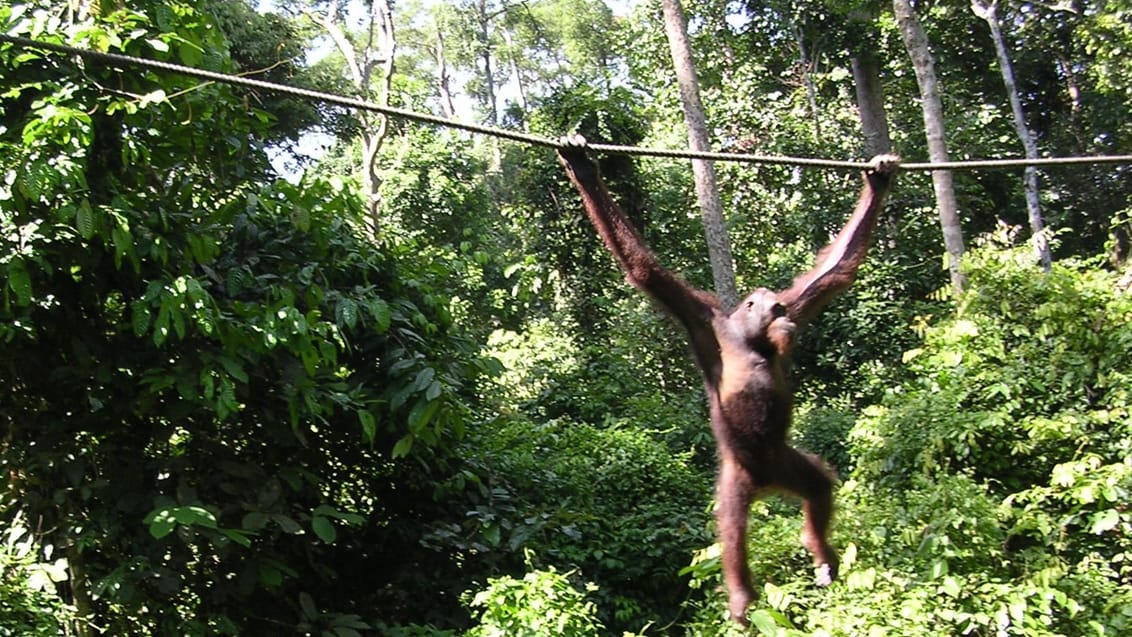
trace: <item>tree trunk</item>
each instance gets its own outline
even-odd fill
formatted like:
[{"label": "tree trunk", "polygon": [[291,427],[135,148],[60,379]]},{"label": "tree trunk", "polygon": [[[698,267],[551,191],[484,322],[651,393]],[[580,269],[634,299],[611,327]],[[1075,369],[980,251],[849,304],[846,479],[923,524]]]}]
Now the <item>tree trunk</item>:
[{"label": "tree trunk", "polygon": [[479,30],[478,34],[480,47],[479,53],[483,66],[483,76],[486,106],[488,110],[488,124],[493,125],[498,124],[498,108],[494,77],[490,32],[490,22],[492,18],[488,13],[486,0],[480,0],[477,6],[478,12],[477,18]]},{"label": "tree trunk", "polygon": [[[731,307],[738,302],[731,251],[713,164],[706,160],[692,160],[692,164],[697,196],[703,221],[716,293],[724,307]],[[683,9],[679,0],[662,0],[666,32],[680,91],[685,118],[688,129],[689,147],[695,151],[709,151],[710,146],[703,106],[700,99],[697,79],[687,34],[687,24]]]},{"label": "tree trunk", "polygon": [[93,636],[92,626],[96,621],[89,589],[89,583],[85,569],[85,562],[77,545],[72,541],[66,546],[66,551],[72,597],[76,611],[77,619],[73,626],[78,637],[89,637]]},{"label": "tree trunk", "polygon": [[[505,44],[507,45],[510,68],[511,73],[516,86],[520,109],[524,115],[528,112],[528,105],[525,88],[516,57],[514,42],[513,38],[509,30],[505,28],[502,31]],[[527,121],[525,115],[523,121],[523,130],[527,130]]]},{"label": "tree trunk", "polygon": [[[914,68],[921,96],[923,116],[930,162],[936,163],[948,161],[942,106],[934,66],[934,62],[926,34],[909,0],[893,0],[893,7],[898,27]],[[953,290],[958,296],[966,285],[959,266],[964,253],[963,238],[951,170],[936,170],[931,173],[945,247],[948,257],[948,267]]]},{"label": "tree trunk", "polygon": [[[972,0],[971,6],[974,13],[988,23],[994,43],[1004,84],[1012,109],[1015,126],[1027,159],[1037,159],[1038,149],[1034,135],[1026,124],[1025,115],[1017,88],[1012,65],[997,15],[997,0]],[[1050,272],[1052,258],[1041,212],[1037,170],[1035,166],[1026,166],[1024,174],[1024,190],[1028,216],[1035,253],[1044,271]]]},{"label": "tree trunk", "polygon": [[[325,29],[344,58],[355,90],[359,96],[375,100],[380,106],[388,106],[392,80],[396,47],[390,0],[372,0],[363,42],[357,47],[331,13],[321,13],[311,10],[306,13],[315,23]],[[370,233],[375,236],[381,213],[380,189],[381,181],[377,171],[377,156],[387,135],[388,117],[367,111],[357,114],[361,123],[361,136],[362,164],[361,175],[363,191],[367,199],[368,223]],[[374,77],[374,69],[380,69],[380,77]]]},{"label": "tree trunk", "polygon": [[436,39],[435,56],[437,67],[439,97],[442,111],[445,117],[455,120],[456,114],[450,84],[451,77],[448,69],[443,32],[439,24],[436,24]]},{"label": "tree trunk", "polygon": [[865,51],[851,57],[851,67],[854,80],[859,117],[861,124],[866,157],[872,157],[876,155],[891,152],[892,147],[884,101],[883,89],[880,78],[880,65],[877,56],[871,51]]},{"label": "tree trunk", "polygon": [[812,62],[806,48],[804,32],[800,25],[794,25],[794,33],[799,53],[799,64],[807,96],[807,101],[814,127],[815,140],[820,141],[823,137],[818,108],[815,85],[813,79],[814,62]]}]

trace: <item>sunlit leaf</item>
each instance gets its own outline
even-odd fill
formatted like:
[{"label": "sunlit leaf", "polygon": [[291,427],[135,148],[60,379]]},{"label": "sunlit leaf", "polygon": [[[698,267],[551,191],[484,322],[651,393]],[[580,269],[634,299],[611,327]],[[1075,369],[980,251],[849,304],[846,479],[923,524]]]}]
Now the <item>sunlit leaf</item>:
[{"label": "sunlit leaf", "polygon": [[406,456],[411,450],[414,440],[414,436],[411,434],[407,434],[396,442],[392,450],[391,454],[394,459]]},{"label": "sunlit leaf", "polygon": [[1106,509],[1097,513],[1092,516],[1091,533],[1099,535],[1116,528],[1120,521],[1120,513],[1114,509]]}]

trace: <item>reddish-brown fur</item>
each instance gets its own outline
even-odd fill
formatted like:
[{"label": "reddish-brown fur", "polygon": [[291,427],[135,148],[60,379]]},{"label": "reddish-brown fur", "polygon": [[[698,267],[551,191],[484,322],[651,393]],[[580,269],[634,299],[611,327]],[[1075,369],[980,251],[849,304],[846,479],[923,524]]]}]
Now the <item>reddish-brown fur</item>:
[{"label": "reddish-brown fur", "polygon": [[759,288],[730,311],[723,309],[714,295],[692,287],[661,266],[609,194],[594,164],[585,153],[585,140],[575,136],[564,140],[558,156],[582,198],[586,213],[631,284],[653,297],[687,329],[693,355],[704,376],[712,428],[721,462],[717,485],[717,514],[731,618],[742,623],[754,594],[746,554],[746,536],[749,507],[754,497],[771,490],[783,490],[802,498],[805,519],[801,541],[813,555],[819,585],[828,585],[837,575],[838,557],[826,539],[833,508],[831,472],[819,458],[791,448],[785,441],[792,414],[792,396],[785,377],[797,329],[816,315],[824,305],[850,285],[866,253],[877,218],[900,161],[891,155],[875,158],[866,174],[858,205],[837,237],[819,253],[815,267],[796,278],[790,288],[777,293]]}]

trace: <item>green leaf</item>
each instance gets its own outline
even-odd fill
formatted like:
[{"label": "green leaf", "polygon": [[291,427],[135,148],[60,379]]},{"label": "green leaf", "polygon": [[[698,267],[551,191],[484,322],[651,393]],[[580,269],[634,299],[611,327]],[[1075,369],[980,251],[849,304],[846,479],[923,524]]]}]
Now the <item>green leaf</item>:
[{"label": "green leaf", "polygon": [[242,383],[247,383],[250,379],[240,363],[234,359],[228,356],[221,356],[217,359],[229,375]]},{"label": "green leaf", "polygon": [[182,64],[193,67],[198,66],[203,58],[203,54],[202,50],[198,45],[182,40],[177,48],[177,54]]},{"label": "green leaf", "polygon": [[301,592],[299,596],[300,605],[305,619],[310,620],[314,620],[318,618],[318,612],[312,597],[307,592]]},{"label": "green leaf", "polygon": [[253,511],[246,514],[241,521],[241,527],[246,530],[253,531],[258,531],[265,527],[269,519],[269,518],[265,513],[257,511]]},{"label": "green leaf", "polygon": [[413,385],[407,385],[400,388],[393,396],[390,400],[390,408],[394,410],[399,409],[407,400],[414,390]]},{"label": "green leaf", "polygon": [[133,258],[133,239],[132,235],[127,228],[120,225],[114,227],[111,231],[111,236],[112,242],[115,248],[114,259],[116,267],[120,268],[124,257]]},{"label": "green leaf", "polygon": [[326,544],[332,544],[336,541],[337,535],[336,528],[331,520],[326,517],[320,516],[313,516],[311,522],[311,526],[314,534]]},{"label": "green leaf", "polygon": [[133,332],[136,337],[140,337],[145,334],[149,327],[152,315],[148,304],[143,300],[138,300],[131,304],[132,313],[131,318]]},{"label": "green leaf", "polygon": [[224,529],[220,531],[225,537],[242,546],[247,547],[251,547],[251,538],[247,532],[235,529]]},{"label": "green leaf", "polygon": [[304,206],[296,204],[293,208],[291,216],[292,221],[299,230],[303,232],[309,231],[311,226],[311,218],[310,211]]},{"label": "green leaf", "polygon": [[376,435],[376,418],[369,410],[357,410],[357,415],[363,431],[363,436],[365,441],[372,444]]},{"label": "green leaf", "polygon": [[501,530],[498,524],[493,523],[484,528],[483,533],[485,540],[492,546],[499,546],[501,539]]},{"label": "green leaf", "polygon": [[147,517],[150,534],[156,539],[160,539],[170,534],[177,525],[196,526],[212,529],[219,529],[214,515],[205,508],[198,506],[180,506],[178,507],[168,507],[156,510]]},{"label": "green leaf", "polygon": [[94,236],[95,232],[95,217],[88,199],[84,198],[79,205],[76,215],[75,224],[76,222],[76,228],[83,239],[88,240]]},{"label": "green leaf", "polygon": [[171,509],[174,518],[179,524],[199,526],[214,529],[218,528],[217,522],[215,516],[205,508],[197,506],[184,506]]},{"label": "green leaf", "polygon": [[419,435],[420,431],[430,423],[440,406],[441,401],[436,401],[418,400],[410,412],[408,419],[409,430]]},{"label": "green leaf", "polygon": [[749,618],[761,634],[766,635],[774,635],[778,633],[778,625],[775,619],[765,610],[760,609],[753,612],[749,613]]},{"label": "green leaf", "polygon": [[281,529],[284,533],[291,534],[296,534],[302,531],[302,528],[299,524],[289,517],[281,514],[272,514],[271,518]]},{"label": "green leaf", "polygon": [[425,367],[418,372],[413,384],[413,391],[416,392],[425,389],[432,381],[435,376],[435,370],[430,367]]},{"label": "green leaf", "polygon": [[261,564],[259,570],[259,581],[267,588],[274,588],[282,584],[283,578],[283,573],[278,569],[269,564]]},{"label": "green leaf", "polygon": [[407,455],[411,449],[414,441],[414,435],[410,433],[400,439],[394,446],[391,453],[392,458],[396,459]]},{"label": "green leaf", "polygon": [[355,327],[358,319],[358,308],[356,303],[352,299],[344,298],[337,303],[336,310],[336,319],[338,324],[351,329]]},{"label": "green leaf", "polygon": [[1091,533],[1099,535],[1111,530],[1117,526],[1120,522],[1120,515],[1118,511],[1114,509],[1107,509],[1094,514],[1092,518]]},{"label": "green leaf", "polygon": [[376,331],[380,334],[386,332],[390,328],[392,321],[392,313],[388,304],[383,300],[378,298],[372,300],[367,304],[367,308],[374,323]]},{"label": "green leaf", "polygon": [[30,277],[23,259],[21,258],[15,258],[9,263],[8,280],[8,286],[16,296],[18,305],[29,305],[32,295],[32,286]]},{"label": "green leaf", "polygon": [[176,522],[168,511],[161,511],[149,522],[149,531],[152,537],[156,539],[160,539],[170,534],[176,526]]}]

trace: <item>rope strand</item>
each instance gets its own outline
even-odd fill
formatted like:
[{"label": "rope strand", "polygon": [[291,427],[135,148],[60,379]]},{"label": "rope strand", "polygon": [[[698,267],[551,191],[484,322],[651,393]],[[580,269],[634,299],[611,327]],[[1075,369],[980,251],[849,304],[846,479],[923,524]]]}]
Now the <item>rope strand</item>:
[{"label": "rope strand", "polygon": [[[457,129],[543,147],[558,148],[562,146],[558,140],[501,128],[485,126],[394,107],[384,106],[360,99],[210,71],[182,65],[120,54],[108,53],[0,33],[0,41],[27,48],[34,48],[84,57],[96,62],[139,67],[179,74],[204,80],[251,88],[255,88],[360,110],[364,110],[427,124]],[[770,156],[741,153],[707,152],[652,148],[593,143],[587,146],[594,151],[618,154],[683,159],[699,159],[763,164],[862,170],[870,166],[866,162],[783,156]],[[903,163],[901,171],[968,170],[982,168],[1001,168],[1093,164],[1132,164],[1132,155],[1104,155],[1100,156],[970,160],[935,163]]]}]

